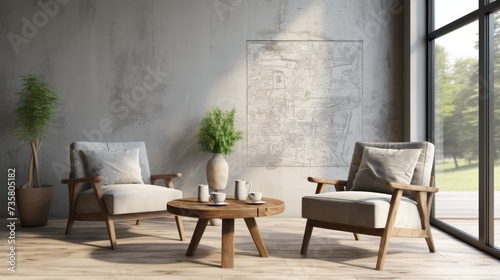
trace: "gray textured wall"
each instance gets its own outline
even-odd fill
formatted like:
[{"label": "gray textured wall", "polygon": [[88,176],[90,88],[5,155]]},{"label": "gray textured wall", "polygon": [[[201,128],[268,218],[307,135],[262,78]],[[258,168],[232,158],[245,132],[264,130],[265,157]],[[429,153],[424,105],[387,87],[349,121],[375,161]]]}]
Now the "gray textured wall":
[{"label": "gray textured wall", "polygon": [[[62,96],[62,103],[50,128],[50,134],[43,144],[41,154],[43,182],[57,186],[51,216],[67,216],[67,190],[59,181],[68,176],[68,145],[75,140],[106,141],[146,141],[152,172],[183,172],[183,177],[175,184],[188,196],[195,195],[196,184],[205,182],[204,168],[211,155],[195,152],[197,122],[212,105],[237,109],[237,128],[246,131],[246,72],[246,40],[363,40],[363,132],[359,140],[402,140],[402,7],[398,0],[315,1],[230,0],[70,1],[1,1],[0,5],[0,105],[0,160],[3,174],[7,174],[7,168],[16,168],[19,185],[25,180],[29,156],[29,145],[20,143],[13,133],[14,111],[20,86],[20,75],[38,73],[46,77]],[[230,167],[230,180],[227,191],[233,192],[233,179],[253,180],[254,188],[262,190],[265,195],[284,199],[287,204],[286,216],[300,216],[301,196],[314,193],[315,186],[307,182],[307,176],[346,177],[348,168],[280,167],[275,168],[246,167],[246,139],[239,142],[234,153],[227,157]],[[1,205],[5,205],[7,194],[4,190],[0,194]],[[0,215],[6,216],[6,207],[1,207]]]}]

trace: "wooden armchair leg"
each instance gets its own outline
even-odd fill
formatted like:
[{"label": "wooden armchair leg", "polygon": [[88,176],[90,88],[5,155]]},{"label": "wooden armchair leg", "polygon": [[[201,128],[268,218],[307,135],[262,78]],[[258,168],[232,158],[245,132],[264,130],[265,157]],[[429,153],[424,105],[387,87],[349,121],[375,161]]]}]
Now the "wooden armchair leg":
[{"label": "wooden armchair leg", "polygon": [[[425,239],[428,246],[430,252],[435,252],[435,248],[432,236],[430,224],[429,220],[432,202],[434,197],[434,193],[427,194],[420,191],[417,195],[417,205],[421,219],[422,228],[426,235]],[[433,179],[432,177],[431,186],[433,183]]]},{"label": "wooden armchair leg", "polygon": [[396,190],[393,194],[391,198],[390,206],[386,224],[385,228],[381,237],[376,267],[376,270],[382,270],[384,265],[385,259],[389,244],[390,237],[391,237],[395,222],[397,213],[401,199],[403,191],[401,190]]},{"label": "wooden armchair leg", "polygon": [[430,252],[434,253],[435,252],[435,248],[431,232],[432,231],[428,230],[428,237],[425,238],[427,244]]},{"label": "wooden armchair leg", "polygon": [[353,235],[355,239],[355,240],[359,241],[360,239],[360,237],[358,233],[354,233],[353,231]]},{"label": "wooden armchair leg", "polygon": [[183,241],[185,240],[184,229],[183,224],[182,217],[178,216],[175,216],[176,223],[179,235],[181,241]]},{"label": "wooden armchair leg", "polygon": [[114,222],[111,220],[109,219],[105,220],[108,232],[112,249],[115,250],[117,249],[117,244],[115,231]]},{"label": "wooden armchair leg", "polygon": [[376,270],[382,270],[384,265],[386,254],[388,250],[388,247],[391,234],[392,230],[391,230],[387,228],[384,231],[384,233],[381,238],[379,249],[376,266]]},{"label": "wooden armchair leg", "polygon": [[305,255],[306,254],[307,254],[309,244],[313,229],[312,222],[308,219],[306,223],[303,239],[301,250],[301,254]]},{"label": "wooden armchair leg", "polygon": [[66,229],[65,234],[68,235],[70,234],[72,227],[74,223],[74,218],[70,216],[69,218],[68,216],[68,220]]}]

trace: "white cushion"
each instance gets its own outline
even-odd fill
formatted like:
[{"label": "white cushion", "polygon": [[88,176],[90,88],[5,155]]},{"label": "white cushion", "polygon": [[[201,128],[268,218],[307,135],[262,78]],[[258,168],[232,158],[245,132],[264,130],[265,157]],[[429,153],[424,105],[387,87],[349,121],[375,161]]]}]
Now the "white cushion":
[{"label": "white cushion", "polygon": [[101,183],[102,185],[123,184],[143,184],[139,162],[139,149],[126,149],[124,150],[80,150],[80,153],[84,161],[86,176],[91,177],[102,175],[104,177]]},{"label": "white cushion", "polygon": [[[110,185],[102,186],[104,200],[108,213],[112,215],[147,212],[158,211],[166,211],[167,202],[175,199],[182,198],[182,191],[160,186],[141,184],[116,184]],[[93,189],[89,189],[79,193],[76,204],[76,214],[100,213],[100,209],[95,195]]]},{"label": "white cushion", "polygon": [[430,186],[431,176],[433,171],[434,153],[435,148],[433,144],[428,142],[423,141],[421,142],[356,142],[354,148],[347,178],[347,190],[351,190],[353,186],[353,182],[358,171],[364,151],[364,147],[371,147],[395,149],[422,149],[422,151],[416,165],[411,183],[415,185]]},{"label": "white cushion", "polygon": [[395,182],[410,185],[416,165],[422,149],[385,149],[370,147],[365,147],[359,168],[353,183],[352,191],[367,191],[392,194],[392,189],[386,186],[386,182]]},{"label": "white cushion", "polygon": [[[304,218],[342,224],[374,228],[385,228],[390,206],[391,195],[380,193],[356,191],[342,191],[340,192],[330,192],[309,196],[302,197],[302,217]],[[395,228],[400,228],[421,229],[421,224],[416,202],[406,197],[402,197],[398,210],[395,223]]]}]

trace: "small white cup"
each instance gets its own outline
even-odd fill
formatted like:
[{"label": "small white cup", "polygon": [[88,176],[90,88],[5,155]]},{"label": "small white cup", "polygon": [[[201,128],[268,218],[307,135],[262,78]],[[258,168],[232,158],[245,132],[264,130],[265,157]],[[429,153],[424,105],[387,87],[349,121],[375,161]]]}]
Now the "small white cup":
[{"label": "small white cup", "polygon": [[249,196],[252,202],[260,202],[262,198],[262,192],[258,191],[254,191],[256,192],[251,192],[250,191]]},{"label": "small white cup", "polygon": [[198,202],[208,202],[210,197],[209,193],[209,189],[208,185],[207,185],[202,184],[198,185]]},{"label": "small white cup", "polygon": [[226,193],[222,192],[213,192],[209,194],[212,201],[216,204],[220,204],[224,202],[226,198]]}]

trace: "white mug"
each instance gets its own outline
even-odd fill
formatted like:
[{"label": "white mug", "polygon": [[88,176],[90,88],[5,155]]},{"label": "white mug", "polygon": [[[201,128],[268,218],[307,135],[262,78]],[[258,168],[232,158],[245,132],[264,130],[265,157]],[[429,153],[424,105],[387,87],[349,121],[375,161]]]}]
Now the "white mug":
[{"label": "white mug", "polygon": [[[248,194],[252,186],[252,184],[250,181],[236,180],[235,181],[235,199],[240,200],[246,200]],[[249,185],[248,190],[247,187],[248,183]]]},{"label": "white mug", "polygon": [[208,202],[209,200],[210,195],[209,194],[209,189],[208,185],[201,184],[199,185],[198,186],[198,202]]},{"label": "white mug", "polygon": [[251,192],[247,195],[250,197],[251,201],[255,203],[256,202],[260,202],[262,198],[262,192],[258,191],[254,191],[256,192]]},{"label": "white mug", "polygon": [[212,201],[216,204],[220,204],[224,202],[226,198],[226,193],[222,192],[213,192],[209,194]]}]

